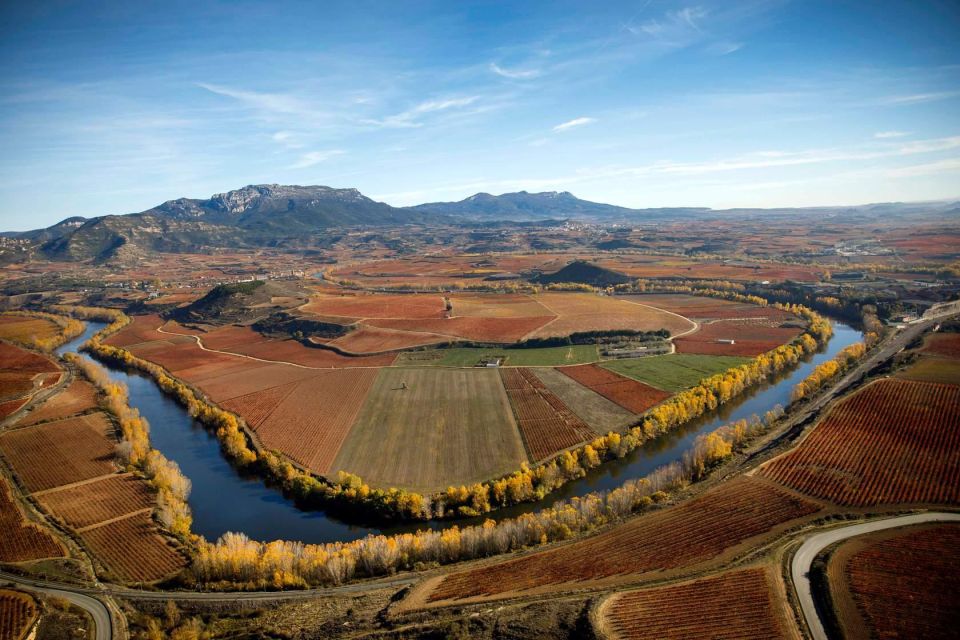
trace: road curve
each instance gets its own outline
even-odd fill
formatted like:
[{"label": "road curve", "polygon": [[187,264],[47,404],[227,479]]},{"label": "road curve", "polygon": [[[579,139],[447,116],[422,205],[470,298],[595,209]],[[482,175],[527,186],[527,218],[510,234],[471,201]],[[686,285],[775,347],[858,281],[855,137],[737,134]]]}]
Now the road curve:
[{"label": "road curve", "polygon": [[88,612],[94,621],[96,640],[111,640],[116,637],[110,612],[106,604],[99,599],[68,586],[61,588],[50,586],[46,582],[0,572],[0,582],[8,582],[25,591],[39,593],[64,599]]},{"label": "road curve", "polygon": [[811,637],[815,640],[829,640],[816,610],[809,573],[811,564],[823,549],[835,543],[845,539],[888,529],[926,523],[951,521],[960,523],[960,513],[928,512],[877,520],[833,529],[816,534],[807,539],[794,555],[791,565],[791,576],[794,588],[799,600]]}]

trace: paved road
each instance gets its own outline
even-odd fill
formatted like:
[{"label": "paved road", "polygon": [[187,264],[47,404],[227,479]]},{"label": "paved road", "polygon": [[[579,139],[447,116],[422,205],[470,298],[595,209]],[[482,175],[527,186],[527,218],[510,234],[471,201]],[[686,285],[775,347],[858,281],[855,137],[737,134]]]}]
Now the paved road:
[{"label": "paved road", "polygon": [[19,588],[28,591],[61,598],[87,611],[93,619],[95,626],[95,640],[111,640],[116,637],[111,614],[106,604],[99,599],[87,594],[94,591],[78,588],[71,585],[62,585],[59,589],[52,583],[25,578],[11,574],[0,572],[0,585],[7,582],[13,583]]},{"label": "paved road", "polygon": [[925,523],[951,521],[960,522],[960,513],[928,512],[879,520],[833,529],[814,535],[807,539],[793,557],[791,568],[791,578],[812,638],[816,640],[829,640],[815,607],[809,573],[810,567],[817,555],[828,546],[845,539],[887,529]]}]

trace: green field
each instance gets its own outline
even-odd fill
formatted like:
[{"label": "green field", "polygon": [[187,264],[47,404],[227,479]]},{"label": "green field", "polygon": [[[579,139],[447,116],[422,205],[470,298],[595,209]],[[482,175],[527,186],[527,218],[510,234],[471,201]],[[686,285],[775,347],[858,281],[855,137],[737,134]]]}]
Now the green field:
[{"label": "green field", "polygon": [[475,366],[483,360],[500,357],[502,366],[556,366],[598,362],[598,353],[595,345],[573,345],[571,346],[520,349],[470,348],[435,349],[401,353],[396,363],[402,365],[455,366],[464,367]]},{"label": "green field", "polygon": [[952,384],[960,384],[960,360],[924,357],[904,371],[897,374],[897,377],[926,382],[932,382]]},{"label": "green field", "polygon": [[670,354],[666,355],[605,361],[600,366],[667,391],[678,391],[694,386],[702,379],[736,366],[749,362],[751,358],[730,356],[716,356],[689,354]]},{"label": "green field", "polygon": [[380,371],[350,432],[333,463],[331,476],[341,469],[358,475],[371,486],[404,488],[422,492],[429,492],[490,479],[517,470],[527,457],[498,371],[493,369],[466,369],[446,370],[422,368],[407,369],[392,367]]}]

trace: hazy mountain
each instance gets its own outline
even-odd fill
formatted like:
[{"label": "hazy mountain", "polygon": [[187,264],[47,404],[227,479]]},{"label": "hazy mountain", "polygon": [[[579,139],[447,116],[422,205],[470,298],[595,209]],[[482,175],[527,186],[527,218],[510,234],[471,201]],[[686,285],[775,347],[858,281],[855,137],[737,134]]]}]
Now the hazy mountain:
[{"label": "hazy mountain", "polygon": [[440,202],[423,204],[410,207],[408,209],[427,213],[467,217],[475,219],[528,220],[558,218],[596,219],[603,218],[628,217],[638,214],[637,210],[579,199],[569,192],[553,192],[531,193],[522,191],[495,196],[487,193],[479,193],[458,202]]}]

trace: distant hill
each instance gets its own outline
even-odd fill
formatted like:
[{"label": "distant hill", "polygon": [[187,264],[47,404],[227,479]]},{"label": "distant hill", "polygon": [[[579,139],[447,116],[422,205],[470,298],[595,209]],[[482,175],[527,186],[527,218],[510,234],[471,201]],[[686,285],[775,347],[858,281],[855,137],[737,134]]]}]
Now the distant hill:
[{"label": "distant hill", "polygon": [[181,322],[209,324],[247,324],[305,303],[308,299],[308,293],[290,283],[280,282],[249,281],[245,282],[217,285],[202,297],[185,306],[174,309],[167,313],[167,317]]},{"label": "distant hill", "polygon": [[321,186],[250,185],[241,189],[215,195],[206,200],[182,198],[169,201],[143,212],[132,214],[70,219],[47,229],[19,234],[44,242],[41,251],[50,258],[67,260],[124,261],[152,251],[180,252],[201,251],[206,247],[279,246],[290,242],[302,244],[311,235],[333,228],[364,226],[395,226],[409,223],[437,221],[437,216],[393,207],[368,198],[355,189],[337,189]]},{"label": "distant hill", "polygon": [[630,216],[636,214],[637,210],[579,199],[569,192],[553,192],[531,193],[521,191],[494,196],[488,193],[479,193],[458,202],[435,202],[408,207],[409,210],[433,214],[468,217],[474,219],[495,219],[521,221],[563,218],[592,219]]},{"label": "distant hill", "polygon": [[542,274],[535,280],[542,284],[565,283],[577,283],[603,287],[626,283],[632,281],[630,277],[625,274],[585,261],[574,261],[552,274]]}]

